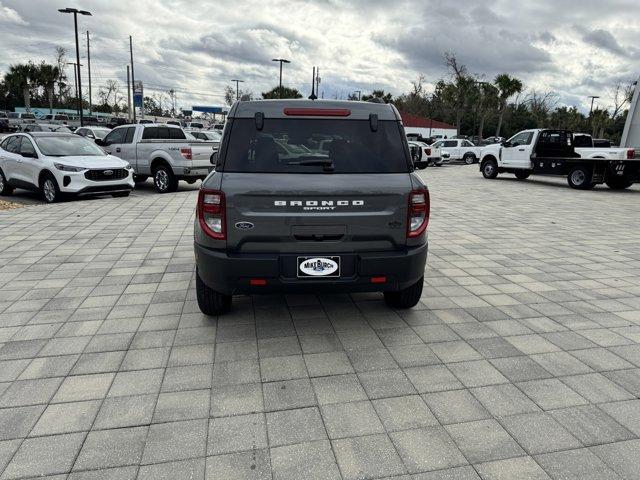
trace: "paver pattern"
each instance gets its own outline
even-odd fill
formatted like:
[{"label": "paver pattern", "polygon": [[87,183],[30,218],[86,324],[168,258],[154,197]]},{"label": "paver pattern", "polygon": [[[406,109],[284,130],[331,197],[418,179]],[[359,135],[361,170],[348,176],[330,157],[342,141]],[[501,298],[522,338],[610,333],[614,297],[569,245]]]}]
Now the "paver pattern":
[{"label": "paver pattern", "polygon": [[475,166],[449,166],[421,171],[432,192],[430,247],[422,304],[410,311],[389,311],[377,294],[235,298],[233,313],[218,319],[201,315],[195,301],[192,228],[195,191],[31,206],[0,213],[0,480],[31,478],[82,480],[97,479],[263,479],[286,480],[391,478],[421,480],[448,479],[637,479],[640,471],[640,187],[624,192],[570,190],[561,179],[532,179],[520,183],[507,174],[492,182],[482,179]]}]

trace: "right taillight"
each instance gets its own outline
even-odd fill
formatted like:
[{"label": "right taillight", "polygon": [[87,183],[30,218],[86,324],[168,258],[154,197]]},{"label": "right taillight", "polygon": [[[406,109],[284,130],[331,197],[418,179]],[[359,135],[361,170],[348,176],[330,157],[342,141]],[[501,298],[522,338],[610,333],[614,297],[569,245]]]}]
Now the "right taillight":
[{"label": "right taillight", "polygon": [[409,195],[408,215],[407,234],[408,238],[420,236],[426,229],[429,221],[430,211],[430,199],[428,190],[425,188],[411,191]]},{"label": "right taillight", "polygon": [[219,191],[204,189],[199,190],[197,209],[197,213],[200,225],[203,231],[210,237],[216,239],[226,239],[225,212],[225,197],[223,192]]},{"label": "right taillight", "polygon": [[634,149],[630,149],[628,150],[627,151],[627,159],[634,159],[635,155],[635,151]]},{"label": "right taillight", "polygon": [[428,156],[432,155],[431,154],[431,148],[426,148],[425,151]]}]

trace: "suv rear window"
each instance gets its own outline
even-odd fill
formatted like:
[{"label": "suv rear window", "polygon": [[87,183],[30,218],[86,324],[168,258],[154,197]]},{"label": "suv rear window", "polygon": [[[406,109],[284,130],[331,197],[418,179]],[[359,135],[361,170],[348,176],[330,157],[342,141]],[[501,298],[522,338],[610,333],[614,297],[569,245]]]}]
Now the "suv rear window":
[{"label": "suv rear window", "polygon": [[258,132],[254,119],[233,119],[227,152],[221,170],[231,172],[284,173],[326,173],[326,164],[331,165],[333,173],[403,173],[409,171],[409,161],[404,146],[406,142],[397,121],[379,121],[377,131],[372,131],[369,120],[304,119],[265,119],[263,129]]}]

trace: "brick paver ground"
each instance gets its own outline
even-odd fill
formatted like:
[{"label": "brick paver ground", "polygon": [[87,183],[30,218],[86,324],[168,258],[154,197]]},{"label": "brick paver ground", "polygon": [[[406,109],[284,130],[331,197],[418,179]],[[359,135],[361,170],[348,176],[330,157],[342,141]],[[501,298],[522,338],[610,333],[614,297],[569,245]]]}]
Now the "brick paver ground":
[{"label": "brick paver ground", "polygon": [[361,479],[365,478],[440,479],[637,479],[640,466],[640,188],[623,192],[570,190],[562,180],[483,180],[475,167],[453,166],[423,171],[433,193],[430,249],[422,303],[412,311],[395,312],[385,308],[379,295],[303,296],[236,298],[234,312],[218,320],[200,315],[195,301],[192,226],[195,192],[38,205],[0,213],[0,480],[26,478],[79,479]]}]

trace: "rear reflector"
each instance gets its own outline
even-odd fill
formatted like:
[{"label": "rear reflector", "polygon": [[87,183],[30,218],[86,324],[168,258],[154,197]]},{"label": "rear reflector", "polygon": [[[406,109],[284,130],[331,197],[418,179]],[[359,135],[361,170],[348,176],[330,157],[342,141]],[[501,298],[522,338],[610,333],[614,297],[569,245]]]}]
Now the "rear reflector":
[{"label": "rear reflector", "polygon": [[268,282],[264,279],[250,279],[250,285],[255,286],[265,286],[267,283]]},{"label": "rear reflector", "polygon": [[386,276],[373,276],[375,277],[371,277],[371,283],[378,284],[386,283]]},{"label": "rear reflector", "polygon": [[283,111],[285,115],[290,116],[324,116],[345,117],[350,116],[351,110],[347,109],[307,108],[285,108]]}]

